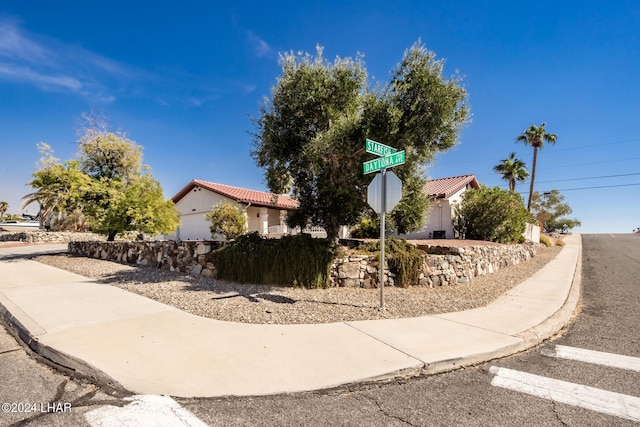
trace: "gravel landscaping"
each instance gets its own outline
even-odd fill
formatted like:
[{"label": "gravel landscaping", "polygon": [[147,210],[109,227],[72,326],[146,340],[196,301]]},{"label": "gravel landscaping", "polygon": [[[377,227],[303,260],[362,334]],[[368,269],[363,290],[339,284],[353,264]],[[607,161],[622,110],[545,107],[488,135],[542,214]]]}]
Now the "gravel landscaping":
[{"label": "gravel landscaping", "polygon": [[141,267],[65,254],[38,256],[37,261],[91,278],[152,299],[196,315],[226,321],[266,324],[300,324],[412,317],[464,310],[484,306],[532,275],[557,255],[562,247],[556,246],[551,248],[539,247],[537,255],[533,259],[515,266],[500,270],[490,275],[474,278],[470,283],[432,288],[422,287],[399,288],[385,287],[385,312],[379,310],[379,289],[343,288],[315,289],[288,288],[258,285],[246,285],[205,278],[199,278],[149,267]]}]

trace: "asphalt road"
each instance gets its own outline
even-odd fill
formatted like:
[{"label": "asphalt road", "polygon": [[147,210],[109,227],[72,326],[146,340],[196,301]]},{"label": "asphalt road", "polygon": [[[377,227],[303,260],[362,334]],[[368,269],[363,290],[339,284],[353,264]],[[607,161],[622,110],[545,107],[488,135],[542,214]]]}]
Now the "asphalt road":
[{"label": "asphalt road", "polygon": [[[636,323],[640,317],[640,235],[583,235],[582,278],[582,299],[578,314],[561,334],[538,348],[478,366],[445,374],[381,383],[343,387],[329,391],[247,398],[174,399],[205,423],[212,426],[412,426],[627,426],[639,424],[629,419],[533,395],[492,384],[498,376],[495,368],[569,382],[572,387],[565,397],[578,396],[584,386],[617,393],[616,400],[635,399],[627,406],[640,405],[640,371],[608,367],[549,356],[561,346],[640,358],[640,333]],[[1,401],[50,402],[71,402],[71,413],[22,414],[0,414],[0,426],[13,425],[51,426],[56,425],[88,425],[83,415],[98,408],[117,408],[129,404],[122,398],[78,379],[72,379],[35,361],[5,333],[0,331],[0,397]],[[606,404],[607,399],[596,396]]]}]

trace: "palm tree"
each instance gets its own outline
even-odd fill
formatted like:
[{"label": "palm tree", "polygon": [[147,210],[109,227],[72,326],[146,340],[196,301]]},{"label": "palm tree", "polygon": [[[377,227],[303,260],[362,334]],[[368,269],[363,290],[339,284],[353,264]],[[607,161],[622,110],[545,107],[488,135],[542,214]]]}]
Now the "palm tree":
[{"label": "palm tree", "polygon": [[493,170],[502,175],[505,180],[509,182],[509,191],[515,191],[516,181],[523,182],[530,176],[526,169],[526,164],[521,160],[515,157],[515,153],[512,152],[508,159],[502,159],[500,164],[494,166]]},{"label": "palm tree", "polygon": [[516,138],[516,142],[522,142],[526,145],[533,147],[533,159],[531,177],[530,188],[527,208],[530,212],[534,189],[534,185],[537,163],[537,150],[543,148],[544,142],[555,144],[557,137],[555,134],[547,133],[545,130],[545,123],[543,122],[539,127],[532,125]]},{"label": "palm tree", "polygon": [[37,191],[23,196],[23,209],[28,205],[32,203],[38,203],[40,207],[39,213],[41,221],[53,214],[56,213],[60,216],[82,206],[82,198],[87,190],[91,188],[90,178],[81,172],[78,163],[74,161],[64,165],[60,164],[53,164],[38,171],[33,174],[34,178],[27,184]]},{"label": "palm tree", "polygon": [[9,206],[8,202],[4,201],[0,201],[0,220],[4,219],[4,215],[8,209],[9,207]]}]

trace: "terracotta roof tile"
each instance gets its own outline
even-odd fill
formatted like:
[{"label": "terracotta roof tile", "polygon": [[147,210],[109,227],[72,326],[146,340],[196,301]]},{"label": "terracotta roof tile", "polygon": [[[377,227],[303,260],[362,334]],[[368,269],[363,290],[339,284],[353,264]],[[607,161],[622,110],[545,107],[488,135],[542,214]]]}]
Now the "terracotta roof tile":
[{"label": "terracotta roof tile", "polygon": [[295,209],[299,207],[299,202],[287,195],[278,195],[274,204],[274,195],[271,193],[253,190],[205,181],[199,180],[193,180],[172,198],[175,204],[181,199],[190,191],[195,187],[199,187],[204,188],[239,202],[250,204],[257,206],[272,207],[286,209]]},{"label": "terracotta roof tile", "polygon": [[435,179],[426,182],[424,189],[428,196],[438,198],[447,198],[466,186],[468,184],[470,184],[472,188],[478,189],[480,186],[474,175],[463,175],[454,177]]}]

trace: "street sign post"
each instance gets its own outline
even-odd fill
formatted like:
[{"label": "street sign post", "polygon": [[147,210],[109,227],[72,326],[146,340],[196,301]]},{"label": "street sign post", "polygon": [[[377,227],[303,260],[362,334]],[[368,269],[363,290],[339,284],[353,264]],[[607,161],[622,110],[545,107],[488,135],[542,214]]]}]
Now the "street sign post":
[{"label": "street sign post", "polygon": [[396,149],[372,140],[366,139],[366,143],[365,148],[366,152],[380,156],[380,157],[363,163],[363,173],[365,174],[380,171],[374,178],[368,187],[368,192],[367,197],[369,205],[380,215],[380,261],[379,272],[380,294],[380,309],[384,312],[384,282],[385,258],[385,216],[386,212],[390,212],[400,200],[402,196],[402,181],[392,172],[387,172],[387,168],[405,163],[405,151],[399,151]]},{"label": "street sign post", "polygon": [[363,163],[363,173],[366,174],[378,171],[386,168],[391,167],[405,163],[405,151],[403,150],[381,157]]},{"label": "street sign post", "polygon": [[380,156],[386,156],[394,153],[398,151],[398,150],[394,148],[366,138],[366,143],[365,148],[366,152]]}]

